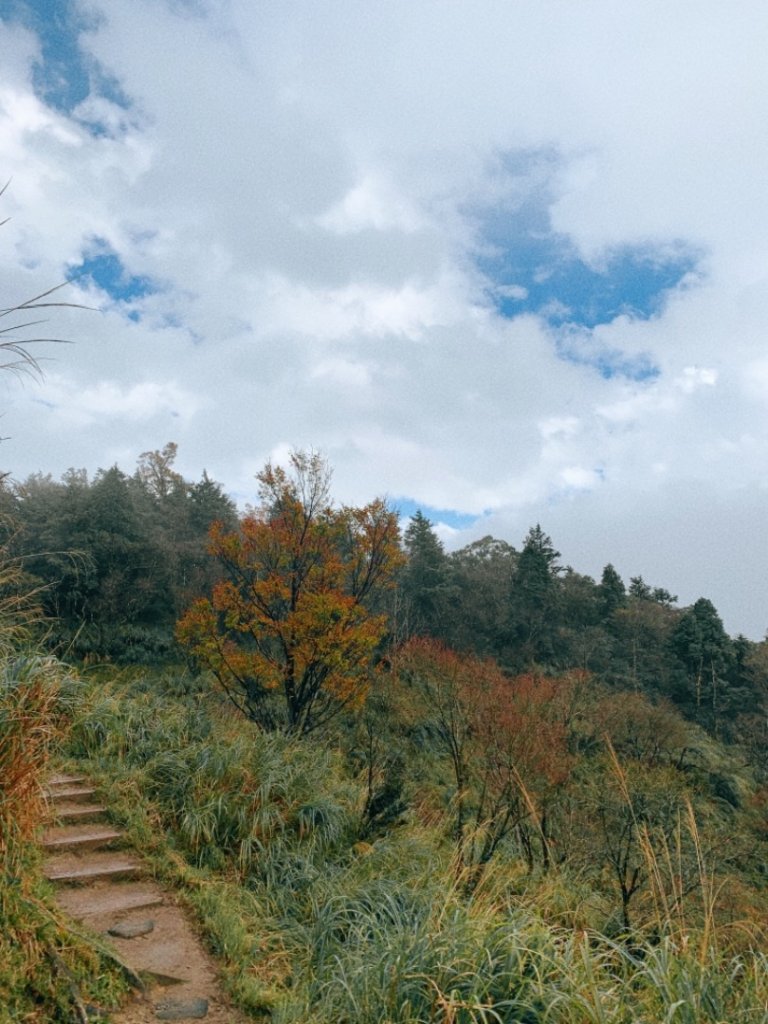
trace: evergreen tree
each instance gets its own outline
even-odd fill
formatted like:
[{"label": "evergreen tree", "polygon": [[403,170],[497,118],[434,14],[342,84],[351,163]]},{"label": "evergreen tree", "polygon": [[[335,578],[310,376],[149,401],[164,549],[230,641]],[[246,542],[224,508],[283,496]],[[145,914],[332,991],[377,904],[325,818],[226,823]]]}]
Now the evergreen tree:
[{"label": "evergreen tree", "polygon": [[618,608],[623,607],[626,603],[627,597],[625,584],[613,565],[609,563],[604,567],[598,589],[598,597],[600,613],[603,620],[610,620]]},{"label": "evergreen tree", "polygon": [[411,519],[403,537],[407,560],[400,577],[400,592],[405,606],[406,632],[412,635],[427,635],[439,638],[445,635],[445,617],[450,586],[450,565],[442,544],[435,532],[432,524],[419,509]]},{"label": "evergreen tree", "polygon": [[510,603],[510,636],[522,666],[551,663],[554,657],[558,627],[558,609],[560,590],[558,578],[560,568],[557,561],[561,554],[555,550],[551,539],[537,523],[528,533],[513,576]]},{"label": "evergreen tree", "polygon": [[693,695],[695,716],[708,725],[718,734],[728,675],[732,669],[734,661],[733,646],[725,631],[721,620],[712,602],[705,598],[700,598],[693,606],[682,614],[671,638],[671,648],[684,667]]}]

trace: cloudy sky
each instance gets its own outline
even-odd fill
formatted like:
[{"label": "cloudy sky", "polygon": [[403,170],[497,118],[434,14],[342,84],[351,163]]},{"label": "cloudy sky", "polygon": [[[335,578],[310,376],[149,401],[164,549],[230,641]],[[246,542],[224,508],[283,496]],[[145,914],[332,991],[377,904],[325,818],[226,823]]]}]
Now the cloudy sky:
[{"label": "cloudy sky", "polygon": [[0,463],[15,476],[118,464],[130,473],[140,452],[179,442],[178,469],[196,480],[205,469],[242,503],[254,498],[256,471],[294,447],[320,449],[333,463],[335,496],[356,503],[384,493],[407,514],[420,506],[452,548],[489,533],[518,545],[538,520],[572,567],[598,577],[605,562],[678,594],[681,606],[707,595],[731,630],[760,640],[768,627],[768,62],[768,6],[761,0],[471,0],[0,0],[0,182],[11,181],[0,201],[3,306],[73,278],[63,297],[95,311],[53,311],[44,331],[75,343],[48,347],[42,383],[2,375]]}]

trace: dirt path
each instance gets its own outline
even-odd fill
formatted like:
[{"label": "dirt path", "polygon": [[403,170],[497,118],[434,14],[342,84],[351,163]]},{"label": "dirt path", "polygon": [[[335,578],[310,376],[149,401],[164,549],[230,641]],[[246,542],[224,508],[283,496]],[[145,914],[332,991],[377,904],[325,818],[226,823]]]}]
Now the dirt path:
[{"label": "dirt path", "polygon": [[98,802],[96,793],[84,777],[57,775],[48,782],[53,819],[57,822],[43,836],[46,853],[45,875],[57,885],[59,905],[76,921],[105,938],[120,959],[142,979],[146,988],[122,1009],[109,1015],[113,1024],[152,1024],[159,1020],[205,1020],[214,1024],[246,1024],[247,1018],[231,1007],[218,982],[215,962],[204,949],[190,919],[168,891],[142,876],[142,862],[126,845],[123,835],[106,823],[106,808]]}]

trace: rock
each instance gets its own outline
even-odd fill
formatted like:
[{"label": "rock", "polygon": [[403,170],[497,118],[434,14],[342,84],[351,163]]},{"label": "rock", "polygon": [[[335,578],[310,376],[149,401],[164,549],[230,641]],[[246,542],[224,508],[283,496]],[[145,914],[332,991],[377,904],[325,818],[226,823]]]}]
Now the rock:
[{"label": "rock", "polygon": [[86,1003],[84,1007],[88,1020],[97,1024],[97,1022],[103,1022],[106,1024],[109,1020],[109,1012],[100,1007],[90,1003]]},{"label": "rock", "polygon": [[143,920],[145,921],[119,923],[111,927],[107,930],[107,934],[114,937],[129,939],[150,933],[154,928],[154,920]]},{"label": "rock", "polygon": [[175,1020],[198,1019],[204,1018],[208,1012],[208,1000],[201,998],[187,1000],[165,1000],[155,1005],[155,1017],[160,1020]]}]

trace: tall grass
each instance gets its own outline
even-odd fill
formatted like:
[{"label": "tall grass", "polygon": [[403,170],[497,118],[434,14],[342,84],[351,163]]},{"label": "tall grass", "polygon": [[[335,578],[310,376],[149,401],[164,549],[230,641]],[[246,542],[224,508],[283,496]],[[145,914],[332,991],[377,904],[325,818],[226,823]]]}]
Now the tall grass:
[{"label": "tall grass", "polygon": [[337,756],[306,745],[291,745],[284,736],[266,734],[234,719],[225,711],[203,706],[199,701],[133,690],[127,700],[125,680],[101,688],[91,703],[75,718],[67,747],[73,756],[85,756],[109,771],[132,775],[144,798],[152,802],[179,848],[199,867],[236,867],[242,874],[280,877],[282,885],[290,885],[292,874],[307,872],[315,859],[325,857],[332,848],[355,831],[357,788],[344,781]]},{"label": "tall grass", "polygon": [[[713,910],[719,883],[707,865],[692,809],[680,819],[678,833],[666,841],[639,826],[638,843],[650,880],[645,930],[618,942],[590,927],[589,901],[597,898],[588,881],[557,870],[538,880],[525,877],[514,861],[501,859],[470,895],[439,821],[405,824],[371,841],[359,841],[366,783],[345,776],[340,757],[318,744],[266,735],[228,713],[200,689],[166,680],[95,682],[72,727],[71,752],[115,779],[116,790],[134,809],[143,802],[147,817],[166,830],[166,846],[155,851],[158,871],[171,864],[205,926],[212,949],[224,958],[232,992],[255,1013],[266,1013],[278,1024],[647,1024],[724,1024],[768,1021],[768,964],[746,933],[740,949],[724,940]],[[700,877],[692,894],[683,887],[683,853],[689,864],[698,859]]]},{"label": "tall grass", "polygon": [[23,843],[30,840],[43,817],[45,804],[42,784],[52,745],[58,734],[58,676],[51,661],[38,657],[20,658],[0,661],[0,857],[6,862]]}]

